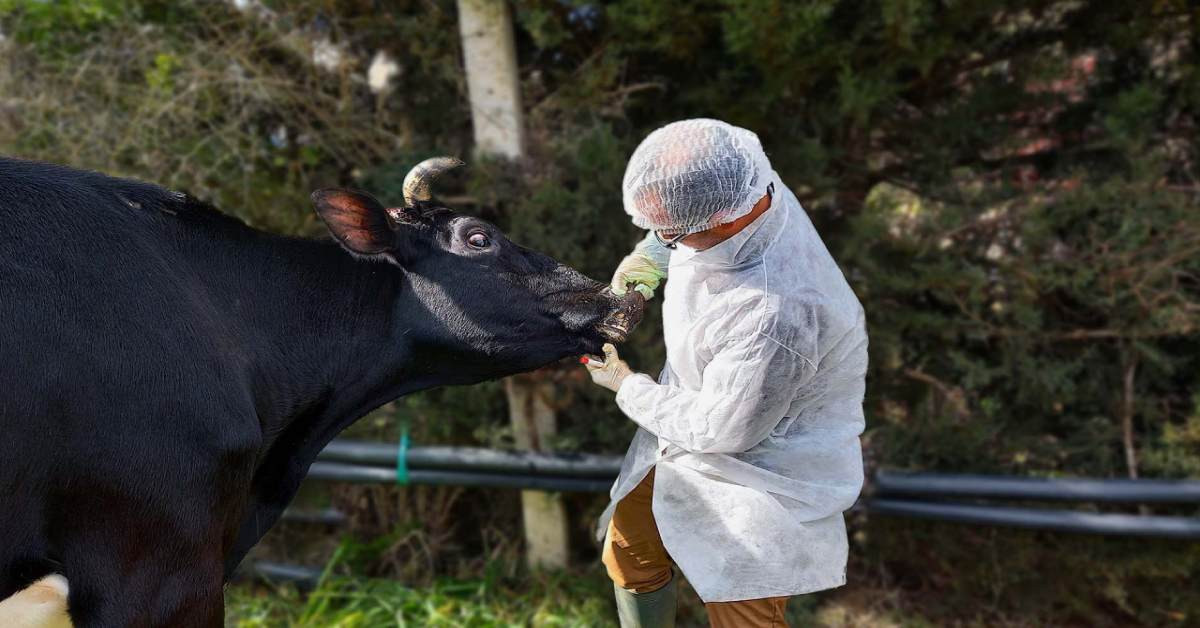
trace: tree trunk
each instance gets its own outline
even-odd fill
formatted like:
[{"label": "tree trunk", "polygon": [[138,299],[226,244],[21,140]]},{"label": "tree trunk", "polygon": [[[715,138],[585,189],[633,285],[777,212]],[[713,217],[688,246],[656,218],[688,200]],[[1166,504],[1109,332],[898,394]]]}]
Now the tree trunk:
[{"label": "tree trunk", "polygon": [[[552,402],[555,392],[553,383],[535,373],[510,377],[505,382],[505,389],[508,400],[510,419],[518,449],[533,451],[549,451],[548,441],[556,434],[556,418]],[[521,492],[527,563],[533,568],[547,567],[562,568],[568,563],[568,532],[565,507],[560,494],[529,490]]]},{"label": "tree trunk", "polygon": [[[524,134],[518,70],[510,9],[504,0],[458,0],[460,29],[472,116],[476,153],[519,159],[524,155]],[[511,420],[518,448],[536,451],[549,451],[549,441],[556,432],[552,385],[534,374],[506,379],[505,388]],[[522,500],[527,559],[531,567],[566,567],[568,555],[566,512],[560,495],[537,491],[522,491]]]},{"label": "tree trunk", "polygon": [[469,92],[476,152],[517,159],[523,156],[524,142],[523,115],[520,99],[519,78],[511,16],[507,3],[503,0],[458,0],[461,37]]},{"label": "tree trunk", "polygon": [[1131,353],[1127,358],[1124,370],[1121,422],[1124,451],[1128,475],[1132,479],[1138,478],[1137,460],[1134,439],[1134,431],[1133,427],[1134,409],[1135,380],[1137,365],[1137,357]]}]

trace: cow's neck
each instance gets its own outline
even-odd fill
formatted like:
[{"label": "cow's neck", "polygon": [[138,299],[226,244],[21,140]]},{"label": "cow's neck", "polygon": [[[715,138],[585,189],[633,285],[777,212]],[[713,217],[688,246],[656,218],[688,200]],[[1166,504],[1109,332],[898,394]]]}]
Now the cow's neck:
[{"label": "cow's neck", "polygon": [[402,272],[383,264],[357,260],[330,242],[263,238],[254,247],[239,246],[233,262],[223,273],[209,273],[210,280],[229,283],[209,293],[227,295],[221,306],[231,329],[235,329],[243,374],[247,372],[263,437],[255,462],[253,484],[236,542],[227,555],[227,570],[231,570],[274,522],[292,497],[320,450],[345,427],[379,405],[410,392],[439,385],[448,376],[430,371],[410,378],[414,342],[406,327],[393,320],[400,312],[421,310],[397,303],[412,298]]},{"label": "cow's neck", "polygon": [[264,434],[263,454],[281,444],[293,451],[314,439],[329,437],[372,409],[421,385],[402,377],[412,353],[405,338],[397,338],[396,302],[407,297],[402,273],[384,264],[357,260],[331,242],[269,238],[260,252],[265,258],[231,270],[242,275],[242,287],[225,293],[234,295],[228,310],[246,347],[244,352],[259,420]]}]

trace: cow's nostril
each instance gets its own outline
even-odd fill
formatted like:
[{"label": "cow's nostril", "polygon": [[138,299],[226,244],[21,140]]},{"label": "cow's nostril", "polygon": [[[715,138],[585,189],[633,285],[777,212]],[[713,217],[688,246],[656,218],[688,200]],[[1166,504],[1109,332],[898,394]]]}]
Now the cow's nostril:
[{"label": "cow's nostril", "polygon": [[644,296],[639,292],[635,290],[630,290],[622,297],[621,304],[622,308],[627,314],[631,320],[631,326],[635,325],[640,322],[644,311],[646,302]]}]

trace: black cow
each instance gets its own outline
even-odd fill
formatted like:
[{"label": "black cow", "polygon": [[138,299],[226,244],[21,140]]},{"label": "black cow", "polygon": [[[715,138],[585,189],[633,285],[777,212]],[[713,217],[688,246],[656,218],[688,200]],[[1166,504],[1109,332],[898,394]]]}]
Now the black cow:
[{"label": "black cow", "polygon": [[0,600],[49,572],[63,573],[69,581],[71,614],[76,626],[221,625],[223,613],[222,583],[279,516],[319,452],[338,432],[372,409],[408,393],[437,386],[477,382],[532,369],[571,355],[597,352],[604,341],[620,342],[641,317],[641,297],[616,297],[602,285],[541,254],[516,246],[491,224],[444,208],[431,200],[428,181],[458,161],[440,157],[415,167],[405,180],[405,208],[386,208],[368,194],[331,188],[312,194],[317,211],[339,243],[283,237],[258,231],[188,196],[143,183],[47,164],[0,158],[0,501]]}]

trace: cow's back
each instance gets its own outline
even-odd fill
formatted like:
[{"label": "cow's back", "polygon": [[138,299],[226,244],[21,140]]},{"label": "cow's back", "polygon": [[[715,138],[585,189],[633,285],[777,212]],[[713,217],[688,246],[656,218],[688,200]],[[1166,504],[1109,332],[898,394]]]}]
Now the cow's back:
[{"label": "cow's back", "polygon": [[[5,295],[6,323],[33,325],[40,315],[50,315],[57,332],[72,332],[60,324],[95,325],[93,331],[104,331],[106,322],[102,315],[126,304],[144,302],[147,310],[153,304],[152,291],[172,290],[171,268],[180,265],[164,218],[171,209],[172,193],[151,185],[53,165],[0,159],[0,287]],[[122,310],[122,316],[138,318],[139,312]],[[73,314],[84,320],[72,320]]]},{"label": "cow's back", "polygon": [[[216,487],[202,485],[217,474],[206,466],[229,460],[211,448],[241,449],[230,441],[252,445],[254,436],[235,420],[253,409],[231,348],[237,344],[196,273],[196,248],[204,248],[205,231],[189,224],[186,198],[156,186],[51,165],[0,159],[0,399],[0,494],[13,496],[24,508],[21,517],[0,515],[0,530],[12,535],[34,534],[40,516],[70,522],[61,511],[77,504],[85,518],[89,498],[102,508],[114,494],[153,512],[156,502],[172,499],[171,485],[196,497]],[[161,521],[162,526],[189,525],[188,521]]]},{"label": "cow's back", "polygon": [[206,310],[204,289],[183,251],[192,236],[174,213],[182,197],[156,186],[45,164],[0,159],[0,295],[0,364],[5,366],[0,384],[17,384],[18,391],[34,388],[42,401],[101,392],[109,403],[118,403],[119,391],[132,389],[167,385],[161,379],[196,355],[213,329],[214,312]]}]

